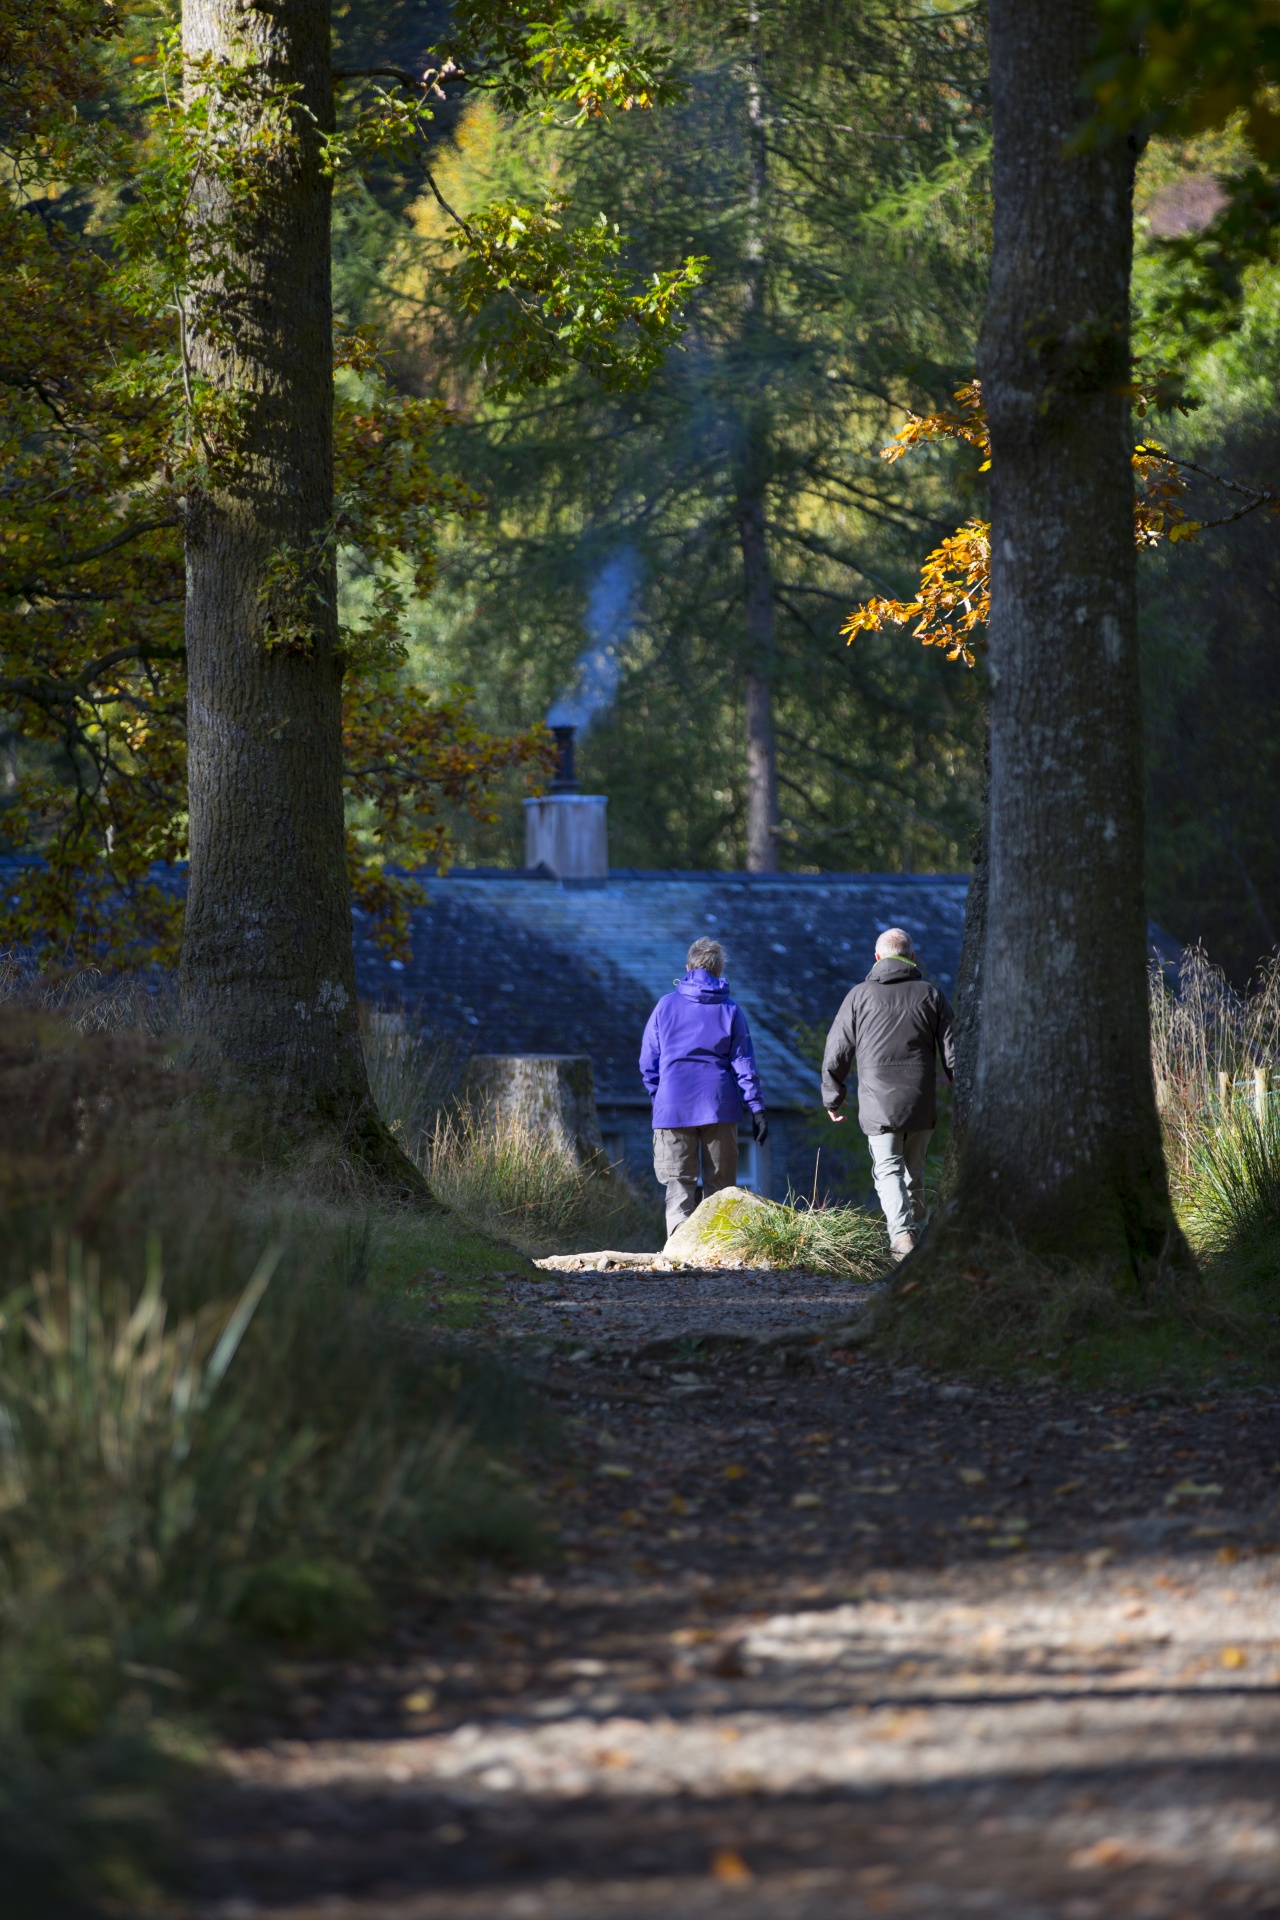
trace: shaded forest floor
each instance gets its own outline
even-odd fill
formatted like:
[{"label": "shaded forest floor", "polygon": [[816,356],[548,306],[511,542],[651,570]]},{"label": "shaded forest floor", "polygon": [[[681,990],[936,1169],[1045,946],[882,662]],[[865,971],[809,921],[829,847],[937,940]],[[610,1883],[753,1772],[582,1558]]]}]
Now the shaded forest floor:
[{"label": "shaded forest floor", "polygon": [[[1131,1403],[1044,1386],[979,1388],[880,1367],[832,1339],[697,1341],[617,1311],[618,1290],[649,1284],[575,1275],[557,1291],[581,1306],[519,1308],[532,1283],[512,1281],[490,1340],[524,1349],[524,1363],[565,1418],[553,1457],[528,1463],[559,1538],[541,1571],[490,1578],[403,1616],[392,1638],[368,1661],[284,1663],[223,1757],[227,1782],[199,1810],[187,1912],[206,1920],[448,1920],[726,1914],[757,1920],[884,1914],[1195,1920],[1208,1913],[1280,1913],[1280,1393],[1218,1382],[1196,1402],[1151,1393]],[[783,1277],[737,1276],[775,1329]],[[602,1302],[601,1339],[575,1346],[571,1329]]]}]

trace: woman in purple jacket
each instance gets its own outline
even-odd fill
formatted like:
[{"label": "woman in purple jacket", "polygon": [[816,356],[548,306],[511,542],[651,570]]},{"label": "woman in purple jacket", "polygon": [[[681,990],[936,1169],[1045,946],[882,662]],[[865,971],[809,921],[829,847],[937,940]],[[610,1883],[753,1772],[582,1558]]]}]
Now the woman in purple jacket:
[{"label": "woman in purple jacket", "polygon": [[737,1125],[745,1109],[751,1112],[754,1138],[763,1145],[768,1132],[747,1019],[729,994],[723,947],[713,939],[699,938],[688,950],[686,975],[657,1004],[645,1027],[639,1064],[642,1077],[653,1102],[654,1162],[656,1177],[665,1185],[667,1237],[695,1210],[701,1151],[703,1196],[737,1184]]}]

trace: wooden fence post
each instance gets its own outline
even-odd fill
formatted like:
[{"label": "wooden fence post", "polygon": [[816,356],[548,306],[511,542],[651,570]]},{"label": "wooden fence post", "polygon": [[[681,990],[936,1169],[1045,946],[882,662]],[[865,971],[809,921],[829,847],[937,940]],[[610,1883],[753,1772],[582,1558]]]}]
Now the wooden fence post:
[{"label": "wooden fence post", "polygon": [[1267,1116],[1267,1105],[1270,1077],[1268,1068],[1261,1066],[1254,1068],[1255,1111],[1260,1126],[1265,1124]]},{"label": "wooden fence post", "polygon": [[1219,1096],[1223,1108],[1229,1111],[1231,1103],[1232,1085],[1230,1073],[1220,1070],[1218,1077]]}]

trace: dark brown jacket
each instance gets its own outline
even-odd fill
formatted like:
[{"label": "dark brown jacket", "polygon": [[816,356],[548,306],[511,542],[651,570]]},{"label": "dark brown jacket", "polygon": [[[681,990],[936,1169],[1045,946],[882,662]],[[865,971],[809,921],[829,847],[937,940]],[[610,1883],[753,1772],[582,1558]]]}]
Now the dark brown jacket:
[{"label": "dark brown jacket", "polygon": [[822,1090],[824,1106],[833,1111],[843,1104],[849,1072],[857,1071],[859,1123],[866,1134],[928,1130],[936,1124],[936,1055],[940,1050],[948,1081],[954,1074],[954,1044],[951,1007],[937,986],[923,979],[916,964],[903,958],[877,960],[866,979],[850,990],[831,1027],[824,1052]]}]

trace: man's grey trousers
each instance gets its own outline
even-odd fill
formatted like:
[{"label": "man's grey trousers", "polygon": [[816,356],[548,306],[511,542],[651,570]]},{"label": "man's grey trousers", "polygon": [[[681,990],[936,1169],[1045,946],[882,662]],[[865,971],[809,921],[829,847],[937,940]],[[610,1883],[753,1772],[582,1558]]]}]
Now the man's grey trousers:
[{"label": "man's grey trousers", "polygon": [[656,1176],[664,1185],[667,1238],[695,1209],[701,1152],[703,1197],[736,1185],[738,1163],[737,1122],[724,1122],[695,1127],[654,1129],[654,1164]]},{"label": "man's grey trousers", "polygon": [[885,1215],[891,1243],[912,1233],[924,1216],[924,1169],[932,1129],[908,1132],[888,1132],[868,1135],[875,1187]]}]

